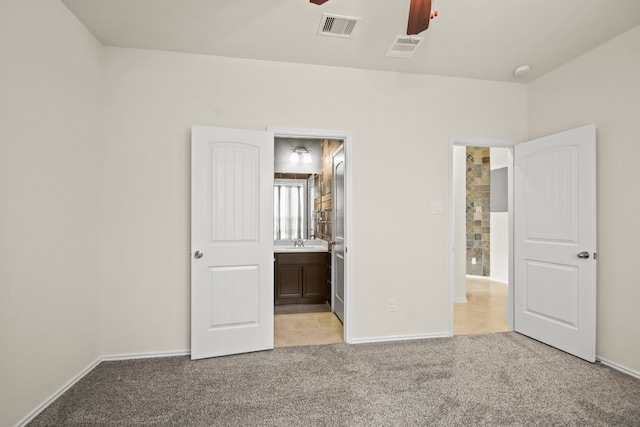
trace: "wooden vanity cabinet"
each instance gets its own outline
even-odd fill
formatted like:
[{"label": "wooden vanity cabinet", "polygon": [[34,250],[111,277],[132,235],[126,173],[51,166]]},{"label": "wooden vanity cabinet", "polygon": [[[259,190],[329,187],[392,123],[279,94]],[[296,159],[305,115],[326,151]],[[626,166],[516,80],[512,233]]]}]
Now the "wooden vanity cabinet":
[{"label": "wooden vanity cabinet", "polygon": [[275,305],[294,304],[321,304],[326,302],[327,298],[326,292],[328,252],[308,252],[306,253],[275,253],[275,292],[274,301]]}]

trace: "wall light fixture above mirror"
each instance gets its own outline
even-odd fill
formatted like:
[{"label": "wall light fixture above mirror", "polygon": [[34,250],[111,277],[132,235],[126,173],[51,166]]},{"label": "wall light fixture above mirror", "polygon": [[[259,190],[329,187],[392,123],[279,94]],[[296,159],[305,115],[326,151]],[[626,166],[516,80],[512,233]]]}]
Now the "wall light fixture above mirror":
[{"label": "wall light fixture above mirror", "polygon": [[274,168],[274,173],[313,174],[319,174],[321,170],[321,154],[322,152],[321,139],[305,138],[293,138],[275,137]]},{"label": "wall light fixture above mirror", "polygon": [[304,147],[297,147],[291,150],[292,152],[290,156],[290,161],[295,164],[300,162],[310,164],[308,163],[312,163],[312,158],[310,153],[311,151]]}]

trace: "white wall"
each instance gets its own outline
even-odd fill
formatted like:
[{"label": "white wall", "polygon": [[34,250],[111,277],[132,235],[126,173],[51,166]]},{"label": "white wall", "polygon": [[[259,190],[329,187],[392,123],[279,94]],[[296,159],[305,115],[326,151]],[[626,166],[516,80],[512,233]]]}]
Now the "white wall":
[{"label": "white wall", "polygon": [[10,426],[18,422],[94,361],[99,356],[99,306],[98,295],[100,275],[99,206],[99,161],[101,137],[100,116],[102,74],[101,47],[60,2],[45,0],[3,0],[0,4],[0,312],[0,426]]},{"label": "white wall", "polygon": [[[447,333],[448,325],[447,214],[428,215],[432,201],[447,206],[448,140],[452,135],[521,140],[526,131],[526,87],[522,85],[418,75],[265,62],[116,48],[103,49],[60,3],[47,0],[4,0],[0,5],[0,90],[1,177],[2,207],[0,214],[1,345],[0,425],[15,424],[102,355],[176,351],[189,349],[189,142],[192,123],[263,130],[266,126],[342,130],[353,132],[353,157],[348,160],[353,173],[353,238],[349,251],[353,269],[353,337],[359,340]],[[397,298],[397,312],[386,311],[389,297]],[[336,106],[335,92],[345,101]],[[398,147],[410,155],[398,156]]]},{"label": "white wall", "polygon": [[509,149],[500,147],[490,147],[490,169],[492,170],[501,168],[508,167],[508,157]]},{"label": "white wall", "polygon": [[[490,279],[508,284],[509,276],[509,260],[508,256],[509,246],[508,212],[490,212]],[[508,156],[509,148],[490,147],[490,166],[491,170],[508,167]]]},{"label": "white wall", "polygon": [[[189,131],[192,123],[263,130],[266,126],[348,130],[353,132],[353,241],[350,249],[353,266],[353,338],[360,339],[444,333],[448,329],[447,215],[429,215],[431,202],[447,202],[448,137],[520,139],[533,138],[595,121],[599,130],[599,235],[598,356],[640,373],[640,343],[632,326],[640,323],[634,242],[640,240],[634,221],[640,202],[633,191],[638,150],[635,122],[640,96],[640,33],[639,27],[526,86],[440,77],[309,66],[114,48],[103,49],[61,4],[45,0],[4,0],[0,5],[0,188],[3,203],[0,212],[0,379],[0,425],[13,425],[101,355],[188,350],[189,346]],[[397,298],[397,312],[386,312],[389,297]],[[345,102],[335,105],[335,93],[340,93]],[[398,146],[411,155],[398,156]]]},{"label": "white wall", "polygon": [[454,302],[467,302],[466,287],[466,150],[467,146],[453,146],[453,159],[452,163],[454,220],[454,278]]},{"label": "white wall", "polygon": [[640,239],[640,228],[636,225],[640,204],[637,173],[640,148],[637,125],[640,111],[640,27],[635,28],[535,81],[529,85],[528,120],[528,135],[530,139],[591,123],[597,125],[598,199],[598,262],[597,356],[638,373],[640,369],[640,341],[638,337],[640,289],[638,285],[638,243]]},{"label": "white wall", "polygon": [[496,281],[504,283],[508,283],[509,279],[509,251],[508,212],[492,212],[490,215],[490,228],[491,232],[490,239],[490,279]]},{"label": "white wall", "polygon": [[[189,349],[189,130],[192,124],[264,130],[265,126],[341,130],[353,131],[353,158],[348,160],[353,172],[353,239],[349,252],[353,268],[353,339],[440,333],[448,330],[447,235],[447,215],[429,215],[431,201],[447,205],[448,137],[464,135],[518,140],[525,134],[526,88],[522,85],[429,76],[256,61],[150,51],[107,48],[106,53],[107,108],[102,192],[105,212],[103,269],[106,278],[103,292],[104,354]],[[397,298],[397,312],[387,312],[387,298]],[[335,104],[335,94],[339,92],[343,102]]]},{"label": "white wall", "polygon": [[[60,3],[47,0],[3,0],[0,4],[0,188],[3,203],[0,212],[0,425],[13,425],[101,355],[189,349],[189,131],[192,123],[263,130],[266,126],[348,130],[353,132],[353,241],[350,248],[353,271],[353,334],[356,339],[444,333],[448,328],[447,215],[429,215],[431,202],[447,202],[447,153],[449,136],[524,140],[527,124],[530,139],[595,121],[599,128],[599,235],[598,356],[640,373],[640,342],[635,337],[640,319],[634,243],[640,240],[634,221],[640,202],[633,189],[639,148],[635,128],[640,96],[640,31],[639,27],[526,86],[440,77],[298,65],[114,48],[103,49]],[[388,297],[397,298],[397,313],[386,312]],[[336,105],[334,93],[340,93],[344,102]]]}]

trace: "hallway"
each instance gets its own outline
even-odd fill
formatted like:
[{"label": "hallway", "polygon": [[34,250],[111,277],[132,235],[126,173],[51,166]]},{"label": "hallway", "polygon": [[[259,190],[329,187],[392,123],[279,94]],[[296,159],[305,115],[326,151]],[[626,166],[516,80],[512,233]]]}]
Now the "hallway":
[{"label": "hallway", "polygon": [[467,302],[454,303],[454,335],[478,334],[510,331],[507,320],[506,311],[506,303],[508,286],[504,283],[493,281],[484,277],[468,275],[466,279],[467,291]]}]

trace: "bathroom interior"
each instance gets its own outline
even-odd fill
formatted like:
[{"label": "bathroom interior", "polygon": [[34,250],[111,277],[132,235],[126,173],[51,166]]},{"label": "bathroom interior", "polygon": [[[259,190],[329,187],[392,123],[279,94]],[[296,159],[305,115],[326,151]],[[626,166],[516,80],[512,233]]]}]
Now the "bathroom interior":
[{"label": "bathroom interior", "polygon": [[344,166],[343,141],[330,139],[276,137],[274,156],[274,347],[327,344],[343,342],[344,300],[342,268],[334,268],[335,258],[340,265],[340,231],[344,228],[342,210],[344,200],[343,183]]},{"label": "bathroom interior", "polygon": [[456,269],[464,273],[456,276],[456,291],[454,307],[454,335],[503,332],[510,330],[507,320],[506,306],[509,276],[508,265],[509,238],[508,223],[508,149],[495,147],[456,146],[454,152],[454,166],[459,183],[454,185],[455,207],[462,212],[456,212],[456,233],[465,236],[455,241],[459,243],[464,240],[465,250],[463,259],[456,259]]}]

